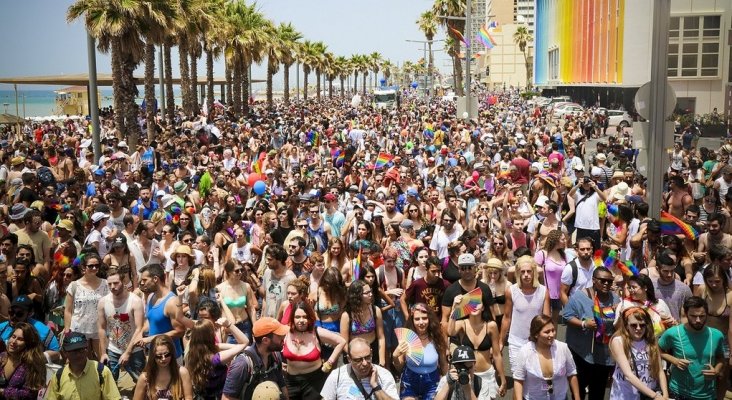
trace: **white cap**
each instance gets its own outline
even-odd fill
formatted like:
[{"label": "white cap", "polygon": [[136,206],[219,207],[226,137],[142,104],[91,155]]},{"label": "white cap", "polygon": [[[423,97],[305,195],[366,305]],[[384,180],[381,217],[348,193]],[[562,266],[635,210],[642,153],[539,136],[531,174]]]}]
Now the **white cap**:
[{"label": "white cap", "polygon": [[92,216],[91,218],[93,223],[96,223],[106,218],[109,218],[109,215],[101,212],[95,212]]},{"label": "white cap", "polygon": [[120,141],[117,145],[118,148],[125,147],[123,148],[128,148],[128,146],[126,142],[124,141]]},{"label": "white cap", "polygon": [[459,256],[458,261],[458,265],[475,265],[476,263],[475,258],[472,254],[468,253],[464,253]]},{"label": "white cap", "polygon": [[550,199],[547,196],[543,195],[541,197],[540,195],[534,205],[535,206],[542,207],[546,206],[546,202]]},{"label": "white cap", "polygon": [[90,139],[83,139],[80,144],[80,148],[87,148],[92,144],[92,140]]},{"label": "white cap", "polygon": [[161,197],[166,195],[166,192],[163,190],[158,190],[156,193],[156,197]]},{"label": "white cap", "polygon": [[274,174],[274,171],[272,169],[268,169],[266,170],[265,171],[265,175],[272,174]]}]

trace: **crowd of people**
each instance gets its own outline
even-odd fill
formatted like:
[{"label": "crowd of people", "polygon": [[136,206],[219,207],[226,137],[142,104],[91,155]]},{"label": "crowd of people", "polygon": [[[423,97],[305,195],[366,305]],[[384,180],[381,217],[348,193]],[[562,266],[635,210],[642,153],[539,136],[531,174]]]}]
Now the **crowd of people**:
[{"label": "crowd of people", "polygon": [[[481,104],[479,116],[458,120],[454,104],[404,93],[400,110],[380,110],[344,99],[276,104],[274,110],[256,102],[247,116],[239,118],[222,105],[196,117],[176,112],[176,120],[143,127],[144,138],[122,138],[109,112],[102,120],[102,156],[95,160],[88,120],[49,121],[25,126],[23,131],[0,141],[0,183],[3,193],[0,220],[0,398],[53,399],[120,399],[119,383],[123,372],[135,383],[133,399],[497,399],[512,387],[515,399],[604,399],[608,390],[611,399],[722,399],[730,385],[728,330],[732,289],[732,185],[731,144],[716,149],[698,148],[686,132],[671,151],[663,199],[648,199],[644,178],[637,169],[632,130],[607,126],[594,110],[557,120],[512,89],[495,93],[475,89]],[[649,202],[663,202],[664,218],[649,216]],[[399,328],[407,328],[412,335],[406,342]],[[466,301],[477,292],[480,302]]]}]

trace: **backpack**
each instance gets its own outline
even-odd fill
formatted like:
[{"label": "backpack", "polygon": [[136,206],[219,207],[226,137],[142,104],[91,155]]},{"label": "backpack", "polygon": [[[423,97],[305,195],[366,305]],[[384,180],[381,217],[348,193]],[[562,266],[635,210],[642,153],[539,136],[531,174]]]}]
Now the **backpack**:
[{"label": "backpack", "polygon": [[[98,376],[99,381],[100,389],[102,389],[104,384],[104,380],[103,373],[105,366],[104,364],[97,362],[96,363],[96,368]],[[56,371],[57,387],[57,391],[60,391],[60,382],[64,369],[65,371],[66,365],[64,365],[64,366]]]},{"label": "backpack", "polygon": [[56,187],[56,179],[52,172],[50,168],[45,166],[40,166],[37,171],[37,177],[39,181],[44,187],[51,186]]},{"label": "backpack", "polygon": [[254,365],[253,361],[254,351],[253,349],[248,347],[241,353],[236,356],[235,359],[239,357],[245,357],[245,368],[249,374],[249,379],[243,383],[241,390],[238,397],[242,400],[247,400],[252,397],[250,392],[248,397],[246,397],[248,389],[253,385],[255,386],[264,381],[262,378],[273,370],[281,372],[283,361],[279,352],[272,353],[276,361],[271,365],[269,370],[264,370],[263,364]]},{"label": "backpack", "polygon": [[568,264],[571,268],[572,277],[572,281],[570,285],[569,286],[568,292],[568,296],[570,295],[572,290],[576,284],[578,276],[578,269],[577,260],[576,258],[573,260]]}]

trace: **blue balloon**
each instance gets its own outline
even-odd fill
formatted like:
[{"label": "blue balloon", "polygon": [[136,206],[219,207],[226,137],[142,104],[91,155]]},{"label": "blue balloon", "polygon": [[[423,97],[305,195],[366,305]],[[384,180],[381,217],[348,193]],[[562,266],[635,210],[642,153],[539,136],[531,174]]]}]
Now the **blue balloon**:
[{"label": "blue balloon", "polygon": [[265,193],[266,187],[265,183],[262,181],[257,181],[253,186],[253,190],[255,194],[260,195],[261,195]]},{"label": "blue balloon", "polygon": [[418,83],[416,82],[412,82],[411,87],[415,89],[418,87]]}]

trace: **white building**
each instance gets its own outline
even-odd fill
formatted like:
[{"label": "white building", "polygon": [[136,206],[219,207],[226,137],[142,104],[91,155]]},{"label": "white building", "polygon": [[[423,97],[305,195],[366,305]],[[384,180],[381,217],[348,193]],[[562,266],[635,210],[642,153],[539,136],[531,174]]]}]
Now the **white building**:
[{"label": "white building", "polygon": [[[635,90],[650,80],[653,0],[598,0],[569,2],[561,0],[536,0],[534,84],[541,88],[553,89],[556,94],[566,94],[592,105],[599,100],[604,105],[619,102],[632,109]],[[724,100],[729,96],[732,68],[730,61],[732,26],[732,0],[671,0],[671,16],[668,55],[668,80],[677,97],[677,107],[698,114],[710,113],[715,107],[720,111],[730,112],[730,103]]]},{"label": "white building", "polygon": [[[481,59],[481,68],[482,77],[481,81],[491,89],[499,89],[512,86],[526,87],[527,83],[525,60],[524,55],[520,50],[518,46],[514,43],[513,36],[517,29],[521,25],[513,24],[501,25],[490,32],[491,37],[495,40],[497,44],[493,49],[485,50],[485,55]],[[527,57],[531,57],[531,48],[527,48]]]}]

